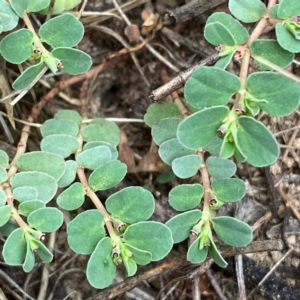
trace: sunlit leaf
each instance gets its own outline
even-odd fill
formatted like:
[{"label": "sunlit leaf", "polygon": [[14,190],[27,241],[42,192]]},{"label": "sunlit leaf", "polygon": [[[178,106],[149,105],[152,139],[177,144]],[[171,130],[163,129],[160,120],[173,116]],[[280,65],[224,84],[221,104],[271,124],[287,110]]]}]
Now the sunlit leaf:
[{"label": "sunlit leaf", "polygon": [[174,159],[172,162],[172,169],[176,176],[183,179],[191,177],[195,175],[198,171],[202,162],[202,160],[200,156],[196,155],[186,155],[188,156],[184,156]]},{"label": "sunlit leaf", "polygon": [[81,183],[80,182],[76,182],[62,192],[57,198],[57,204],[62,208],[66,210],[74,210],[78,208],[82,205],[84,201],[85,193],[84,189]]}]

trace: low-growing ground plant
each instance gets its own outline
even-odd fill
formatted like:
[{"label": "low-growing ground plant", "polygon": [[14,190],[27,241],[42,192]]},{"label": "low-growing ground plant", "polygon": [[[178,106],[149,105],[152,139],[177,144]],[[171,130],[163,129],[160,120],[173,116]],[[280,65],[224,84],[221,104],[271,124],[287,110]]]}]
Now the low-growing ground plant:
[{"label": "low-growing ground plant", "polygon": [[[151,127],[153,139],[159,147],[159,155],[179,179],[188,179],[200,172],[201,183],[176,185],[169,193],[169,204],[179,213],[165,223],[149,220],[154,211],[155,204],[153,194],[141,187],[127,187],[109,196],[105,203],[100,200],[96,192],[112,188],[122,181],[128,171],[126,165],[118,160],[119,127],[114,123],[103,119],[95,119],[86,124],[77,112],[63,109],[40,127],[42,138],[39,151],[25,153],[23,140],[15,158],[11,163],[5,151],[0,150],[0,232],[7,237],[2,252],[5,262],[11,265],[22,265],[25,272],[30,272],[35,265],[36,253],[45,264],[53,259],[53,255],[43,243],[45,233],[57,231],[63,223],[63,210],[75,211],[82,206],[86,198],[92,201],[95,208],[78,213],[66,228],[69,247],[77,254],[90,255],[87,267],[87,279],[92,286],[102,289],[109,286],[115,278],[117,265],[124,263],[129,277],[137,273],[137,266],[161,260],[170,252],[174,243],[179,243],[190,237],[187,259],[193,263],[202,263],[209,254],[219,266],[226,267],[226,263],[216,245],[216,236],[226,244],[237,247],[245,246],[252,241],[252,230],[250,226],[237,218],[226,216],[217,216],[216,210],[227,203],[240,201],[246,194],[246,185],[241,179],[233,177],[237,171],[235,161],[259,167],[267,166],[275,162],[279,155],[279,148],[276,140],[270,130],[256,118],[261,111],[277,117],[285,116],[291,113],[298,107],[300,100],[299,78],[285,70],[293,61],[295,53],[300,51],[300,6],[297,0],[269,1],[267,8],[260,0],[239,1],[229,0],[229,8],[232,15],[220,12],[212,14],[206,22],[204,36],[219,52],[220,58],[214,66],[198,68],[187,81],[183,92],[187,106],[178,106],[173,103],[152,104],[145,115],[145,123]],[[27,15],[29,11],[47,11],[50,1],[0,1],[0,30],[11,31],[22,17],[27,27],[8,34],[0,43],[0,52],[7,61],[17,64],[27,61],[36,61],[13,82],[14,89],[23,89],[32,83],[46,65],[54,73],[60,68],[71,75],[85,72],[91,65],[91,59],[87,54],[74,48],[83,37],[83,26],[73,15],[66,13],[46,21],[36,33]],[[275,24],[276,39],[258,39],[269,23]],[[232,60],[240,61],[240,73],[236,75],[226,70]],[[261,70],[248,75],[250,59],[254,61]],[[250,35],[242,23],[258,23]],[[72,7],[55,8],[54,13]],[[57,189],[64,190],[56,197]]]}]

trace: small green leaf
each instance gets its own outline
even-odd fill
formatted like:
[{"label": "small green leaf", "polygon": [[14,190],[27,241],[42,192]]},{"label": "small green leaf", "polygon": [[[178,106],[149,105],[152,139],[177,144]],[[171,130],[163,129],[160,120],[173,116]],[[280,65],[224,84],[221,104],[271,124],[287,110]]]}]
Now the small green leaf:
[{"label": "small green leaf", "polygon": [[152,129],[151,133],[154,141],[157,145],[161,145],[164,142],[170,139],[176,138],[178,125],[179,125],[182,120],[183,119],[175,118],[169,118],[167,119],[163,119],[161,120],[152,127]]},{"label": "small green leaf", "polygon": [[[18,23],[19,18],[17,14],[15,13],[10,4],[9,4],[5,1],[1,0],[0,3],[0,9],[1,13],[6,15],[5,19],[7,20],[9,16],[11,19],[11,21],[7,23],[7,22],[2,23],[2,30],[5,31],[9,31],[16,27]],[[1,29],[0,31],[1,33]]]},{"label": "small green leaf", "polygon": [[23,17],[22,16],[27,7],[28,3],[28,1],[26,0],[10,0],[10,4],[13,9],[17,14],[19,17]]},{"label": "small green leaf", "polygon": [[169,253],[172,248],[173,244],[172,234],[170,229],[165,225],[161,223],[153,221],[143,221],[131,225],[125,230],[124,235],[124,239],[127,244],[141,250],[148,251],[152,254],[152,261],[157,261],[163,258]]},{"label": "small green leaf", "polygon": [[18,210],[19,214],[24,215],[22,216],[27,216],[33,212],[34,211],[38,209],[43,208],[45,207],[45,203],[43,201],[39,200],[28,200],[30,201],[23,202],[18,206]]},{"label": "small green leaf", "polygon": [[42,201],[46,203],[50,201],[54,196],[57,190],[57,184],[55,179],[51,176],[47,174],[39,172],[21,172],[23,173],[18,173],[11,178],[10,182],[12,186],[13,189],[20,187],[31,187],[35,188],[38,192],[38,196],[37,199]]},{"label": "small green leaf", "polygon": [[224,242],[229,245],[238,247],[242,247],[247,245],[251,242],[252,238],[252,231],[251,227],[247,224],[239,220],[232,217],[220,216],[222,217],[216,217],[211,219],[212,224],[215,231],[219,238]]},{"label": "small green leaf", "polygon": [[[291,52],[295,53],[300,52],[300,41],[295,39],[291,32],[287,29],[285,27],[282,23],[277,23],[275,27],[276,34],[277,40],[280,46],[284,49]],[[0,49],[1,51],[1,47]]]},{"label": "small green leaf", "polygon": [[20,90],[25,89],[36,79],[43,69],[44,66],[43,61],[40,61],[40,62],[27,68],[13,83],[12,86],[15,90]]},{"label": "small green leaf", "polygon": [[84,32],[84,28],[82,24],[76,17],[68,13],[66,13],[59,16],[53,18],[48,21],[41,26],[39,30],[39,34],[43,41],[55,48],[58,47],[74,47],[79,43],[83,36]]},{"label": "small green leaf", "polygon": [[121,161],[116,160],[112,160],[103,165],[99,166],[96,170],[93,171],[89,178],[89,184],[94,191],[102,190],[106,190],[113,187],[114,186],[120,182],[125,176],[127,171],[127,167],[126,164],[119,162]]},{"label": "small green leaf", "polygon": [[66,168],[64,173],[57,183],[59,188],[61,188],[65,187],[69,185],[75,180],[77,169],[78,166],[76,162],[72,160],[67,160],[69,161],[65,161],[65,164]]},{"label": "small green leaf", "polygon": [[209,253],[216,264],[217,263],[220,267],[225,268],[227,265],[227,263],[223,258],[217,248],[212,238],[210,241],[210,245],[209,250],[208,248]]},{"label": "small green leaf", "polygon": [[279,4],[277,13],[278,17],[282,19],[286,19],[296,15],[300,15],[300,12],[299,1],[295,0],[281,0]]},{"label": "small green leaf", "polygon": [[214,22],[212,23],[206,24],[204,33],[205,37],[206,40],[210,43],[214,45],[222,45],[233,46],[237,43],[236,42],[233,36],[230,31],[231,30],[222,24],[223,23],[218,22]]},{"label": "small green leaf", "polygon": [[38,248],[36,251],[38,255],[44,263],[48,263],[52,261],[53,257],[53,255],[50,251],[41,241],[37,240],[36,241],[39,247]]},{"label": "small green leaf", "polygon": [[222,201],[223,202],[233,202],[241,200],[245,195],[246,189],[245,183],[241,179],[235,178],[224,178],[222,179],[216,179],[211,182],[211,184],[214,194],[218,200]]},{"label": "small green leaf", "polygon": [[0,51],[3,57],[8,61],[15,64],[20,64],[27,60],[31,56],[32,50],[32,46],[33,34],[30,30],[26,29],[21,29],[12,33],[11,33],[2,39],[0,43]]},{"label": "small green leaf", "polygon": [[[29,12],[36,12],[44,9],[48,7],[50,3],[50,0],[38,0],[40,1],[32,0],[28,0],[28,4],[27,9]],[[57,2],[61,2],[62,1],[57,1]],[[56,1],[54,2],[56,3]]]},{"label": "small green leaf", "polygon": [[0,16],[0,24],[1,28],[0,31],[1,29],[0,33],[2,32],[3,26],[4,25],[6,25],[10,23],[13,19],[9,14],[3,13],[1,11]]},{"label": "small green leaf", "polygon": [[217,22],[221,24],[230,32],[232,36],[235,41],[235,45],[239,45],[244,44],[247,42],[249,35],[248,36],[248,31],[243,27],[241,23],[228,14],[227,14],[223,12],[218,12],[220,13],[215,13],[210,16],[207,20],[204,32],[205,39],[210,43],[216,46],[220,44],[224,44],[222,36],[220,40],[216,40],[214,32],[210,33],[207,29],[207,25]]},{"label": "small green leaf", "polygon": [[234,17],[246,23],[252,23],[257,21],[263,17],[263,16],[266,12],[266,7],[264,3],[259,0],[249,0],[245,1],[241,0],[229,0],[229,8]]},{"label": "small green leaf", "polygon": [[137,264],[142,265],[146,265],[151,262],[152,258],[152,254],[148,251],[141,250],[134,247],[130,245],[126,245],[126,246],[132,253],[132,257]]},{"label": "small green leaf", "polygon": [[[280,46],[276,40],[269,40],[259,39],[254,41],[253,41],[250,46],[251,53],[254,57],[257,56],[262,57],[275,64],[281,67],[281,68],[285,68],[289,66],[293,61],[294,57],[294,54],[290,52],[285,50],[281,47]],[[270,71],[270,67],[264,65],[256,60],[256,64],[262,68]]]},{"label": "small green leaf", "polygon": [[[250,75],[247,80],[247,90],[251,95],[260,100],[265,100],[265,102],[257,102],[257,105],[263,110],[272,115],[277,116],[285,116],[289,114],[295,110],[299,106],[300,100],[300,88],[298,83],[292,80],[281,74],[272,72],[257,72]],[[288,101],[284,101],[283,99],[288,99]]]},{"label": "small green leaf", "polygon": [[79,166],[92,170],[94,170],[100,166],[108,162],[111,158],[111,154],[110,149],[106,146],[97,146],[99,147],[94,147],[90,149],[86,150],[82,152],[77,156],[76,161],[77,162]]},{"label": "small green leaf", "polygon": [[193,211],[188,211],[177,215],[166,222],[166,224],[170,229],[171,230],[174,243],[178,243],[184,240],[190,236],[193,226],[200,220],[202,216],[202,212],[199,210],[191,210]]},{"label": "small green leaf", "polygon": [[200,237],[198,237],[190,246],[187,253],[187,260],[191,262],[192,263],[200,263],[204,261],[206,259],[208,251],[208,248],[205,247],[200,250],[199,247]]},{"label": "small green leaf", "polygon": [[197,155],[189,155],[177,158],[172,161],[172,167],[173,171],[177,177],[184,179],[187,178],[194,176],[198,171],[201,165],[202,161],[201,157]]},{"label": "small green leaf", "polygon": [[25,260],[23,264],[23,270],[28,273],[28,272],[32,271],[33,268],[35,263],[35,256],[33,252],[30,247],[30,243],[28,241],[27,244],[27,248]]},{"label": "small green leaf", "polygon": [[243,155],[244,155],[249,163],[257,167],[261,167],[269,165],[273,163],[278,158],[279,154],[279,148],[277,143],[271,132],[260,122],[250,117],[242,116],[238,118],[239,124],[237,132],[237,140]]},{"label": "small green leaf", "polygon": [[0,166],[4,168],[7,168],[9,165],[9,158],[6,152],[2,150],[0,150]]},{"label": "small green leaf", "polygon": [[63,213],[59,210],[57,208],[51,207],[45,207],[34,211],[28,216],[27,221],[30,226],[42,232],[52,232],[57,230],[63,223]]},{"label": "small green leaf", "polygon": [[3,251],[2,254],[5,262],[10,265],[18,265],[22,263],[26,257],[27,245],[22,228],[17,228],[9,235],[3,247]]},{"label": "small green leaf", "polygon": [[46,137],[42,139],[40,146],[42,151],[45,151],[59,155],[63,158],[65,158],[69,156],[73,153],[75,153],[79,146],[78,142],[76,138],[69,135],[61,134],[55,134],[47,136]]},{"label": "small green leaf", "polygon": [[217,106],[206,109],[200,111],[195,113],[183,120],[180,124],[178,128],[178,136],[179,142],[188,148],[193,149],[198,149],[206,146],[216,137],[218,128],[219,128],[223,120],[229,112],[228,108],[224,106]]},{"label": "small green leaf", "polygon": [[172,170],[168,171],[167,171],[159,174],[156,179],[158,183],[164,183],[169,182],[176,178],[176,177]]},{"label": "small green leaf", "polygon": [[11,216],[11,207],[8,205],[4,205],[6,206],[1,206],[0,209],[0,227],[4,226],[7,223]]},{"label": "small green leaf", "polygon": [[79,132],[79,128],[77,124],[75,122],[63,119],[51,119],[44,122],[40,129],[43,137],[54,134],[63,134],[70,135],[76,137],[78,137],[77,136]]},{"label": "small green leaf", "polygon": [[0,233],[4,235],[4,236],[8,236],[16,229],[20,227],[18,225],[13,218],[10,218],[9,220],[4,226],[0,227]]},{"label": "small green leaf", "polygon": [[97,141],[93,142],[89,142],[84,145],[83,150],[83,151],[91,149],[95,147],[102,146],[107,146],[109,149],[111,153],[111,160],[116,160],[118,157],[118,152],[117,148],[110,143],[106,142]]},{"label": "small green leaf", "polygon": [[217,179],[223,178],[230,177],[234,175],[236,171],[236,167],[235,163],[227,159],[222,158],[220,157],[210,156],[206,161],[206,165],[209,175]]},{"label": "small green leaf", "polygon": [[232,60],[233,57],[235,52],[233,49],[229,54],[225,56],[220,58],[216,63],[214,66],[215,67],[225,70],[228,66]]},{"label": "small green leaf", "polygon": [[104,225],[104,219],[103,215],[99,210],[94,209],[92,210],[88,210],[80,214],[69,223],[67,227],[68,241],[70,248],[75,252],[81,254],[89,254],[93,252],[97,244],[100,240],[104,238],[105,234]]},{"label": "small green leaf", "polygon": [[153,195],[148,191],[141,187],[127,187],[115,193],[109,197],[106,201],[105,205],[108,212],[122,221],[126,223],[134,223],[146,220],[150,218],[153,214],[155,205]]},{"label": "small green leaf", "polygon": [[165,102],[160,104],[156,103],[150,105],[147,110],[146,114],[144,116],[145,123],[150,127],[159,122],[160,120],[168,118],[178,118],[180,117],[180,113],[178,107],[173,103],[169,102]]},{"label": "small green leaf", "polygon": [[59,110],[54,116],[55,119],[60,120],[66,120],[71,121],[75,123],[79,126],[80,126],[82,122],[82,118],[78,112],[74,110]]},{"label": "small green leaf", "polygon": [[88,262],[87,269],[87,278],[89,282],[94,288],[101,289],[108,287],[113,281],[115,277],[116,273],[116,266],[113,261],[112,256],[112,245],[110,237],[105,237],[99,242],[91,256]]},{"label": "small green leaf", "polygon": [[57,199],[57,204],[62,208],[66,210],[74,210],[82,206],[83,202],[84,204],[85,193],[84,189],[81,183],[77,182],[75,182],[69,187],[60,194]]},{"label": "small green leaf", "polygon": [[135,274],[137,270],[137,266],[135,261],[130,257],[125,257],[123,260],[124,265],[126,269],[128,276],[132,276],[135,275]]},{"label": "small green leaf", "polygon": [[100,141],[103,142],[107,142],[113,145],[113,146],[117,146],[119,142],[120,136],[119,128],[118,130],[117,130],[111,127],[110,122],[106,121],[109,123],[97,124],[91,124],[84,128],[82,132],[83,137],[85,141],[90,142]]},{"label": "small green leaf", "polygon": [[[81,1],[82,0],[68,0],[64,1],[55,1],[52,14],[58,14],[64,11],[64,10],[68,10],[73,8],[78,5]],[[39,11],[40,14],[47,14],[48,12],[48,8],[46,8],[42,11]],[[50,0],[44,0],[42,1],[46,1],[50,2]],[[33,1],[37,2],[35,0]],[[46,5],[49,6],[49,5],[50,4]],[[34,0],[29,0],[32,1]]]},{"label": "small green leaf", "polygon": [[185,85],[184,91],[185,97],[189,104],[194,107],[199,108],[203,108],[220,105],[224,105],[228,103],[233,95],[241,88],[241,83],[239,78],[235,75],[216,67],[201,67],[194,71],[192,75],[187,81]]},{"label": "small green leaf", "polygon": [[7,198],[5,192],[2,190],[0,190],[0,207],[2,207],[6,204],[6,200]]},{"label": "small green leaf", "polygon": [[57,58],[62,61],[64,71],[69,74],[74,75],[82,74],[83,73],[90,69],[92,65],[92,61],[90,56],[84,52],[76,49],[64,47],[59,47],[54,49],[51,53],[55,58]]},{"label": "small green leaf", "polygon": [[179,157],[180,157],[195,153],[195,150],[192,150],[187,148],[180,143],[177,138],[176,138],[165,141],[161,144],[159,148],[159,155],[163,161],[167,164],[171,165],[173,161],[174,160]]},{"label": "small green leaf", "polygon": [[0,183],[5,182],[7,180],[8,176],[7,172],[4,168],[0,166]]},{"label": "small green leaf", "polygon": [[208,152],[212,155],[219,155],[220,153],[221,148],[223,140],[217,136],[215,136],[203,149],[207,152]]},{"label": "small green leaf", "polygon": [[18,158],[16,163],[18,167],[21,171],[37,171],[45,173],[51,176],[57,180],[59,180],[62,176],[65,171],[65,163],[64,159],[60,156],[52,153],[43,152],[39,151],[32,151],[34,152],[24,153]]},{"label": "small green leaf", "polygon": [[22,187],[18,187],[13,190],[13,193],[14,199],[18,200],[19,202],[23,202],[33,200],[38,198],[38,191],[36,188],[28,186],[24,186]]},{"label": "small green leaf", "polygon": [[203,196],[204,190],[203,186],[200,184],[182,184],[175,187],[170,191],[169,196],[169,203],[172,207],[178,211],[183,211],[195,208],[200,202]]}]

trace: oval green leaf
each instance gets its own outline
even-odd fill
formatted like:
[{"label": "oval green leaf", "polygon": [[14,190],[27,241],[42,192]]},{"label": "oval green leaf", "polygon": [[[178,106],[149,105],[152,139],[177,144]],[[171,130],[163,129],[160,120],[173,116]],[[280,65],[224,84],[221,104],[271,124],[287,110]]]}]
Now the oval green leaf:
[{"label": "oval green leaf", "polygon": [[[27,9],[29,12],[35,12],[39,11],[48,7],[50,3],[50,0],[38,0],[40,1],[32,0],[28,0],[28,4]],[[57,1],[57,2],[61,2],[62,1]],[[56,3],[56,1],[54,2]]]},{"label": "oval green leaf", "polygon": [[126,244],[126,246],[130,251],[132,254],[132,258],[137,264],[142,265],[146,265],[151,262],[152,258],[152,254],[148,251],[141,250],[134,247]]},{"label": "oval green leaf", "polygon": [[83,187],[81,183],[77,182],[75,182],[69,187],[60,194],[57,199],[57,204],[62,208],[66,210],[74,210],[80,207],[81,207],[84,202],[85,196],[85,192]]},{"label": "oval green leaf", "polygon": [[176,176],[183,179],[191,177],[195,175],[198,171],[201,165],[202,161],[201,157],[197,155],[188,155],[181,157],[177,158],[172,161],[172,169]]},{"label": "oval green leaf", "polygon": [[75,179],[77,170],[77,166],[78,166],[76,162],[72,160],[67,160],[69,161],[65,161],[65,164],[66,168],[64,173],[57,183],[59,188],[62,188],[67,186],[71,184]]},{"label": "oval green leaf", "polygon": [[9,158],[6,152],[0,149],[0,166],[4,168],[7,168],[9,165]]},{"label": "oval green leaf", "polygon": [[199,247],[200,237],[196,239],[190,246],[187,253],[187,260],[191,262],[192,263],[200,263],[204,261],[206,259],[208,251],[208,248],[204,247],[200,250]]},{"label": "oval green leaf", "polygon": [[8,205],[4,205],[6,206],[1,206],[0,209],[0,227],[4,226],[9,220],[11,216],[11,207]]},{"label": "oval green leaf", "polygon": [[236,42],[230,31],[231,30],[222,24],[223,23],[218,22],[214,22],[212,23],[206,24],[204,33],[205,37],[206,40],[210,43],[216,46],[219,45],[233,46],[237,43]]},{"label": "oval green leaf", "polygon": [[104,225],[104,219],[103,215],[99,210],[93,209],[81,213],[69,223],[67,227],[68,241],[70,248],[75,252],[81,254],[88,254],[92,253],[100,240],[104,238],[105,234]]},{"label": "oval green leaf", "polygon": [[[1,19],[6,22],[3,22],[2,25],[2,30],[5,31],[9,31],[17,26],[19,18],[17,14],[15,13],[10,4],[9,4],[5,1],[1,0],[3,1],[0,1],[0,10],[2,14],[7,15],[4,17],[6,20]],[[7,22],[7,20],[8,19],[11,21]],[[1,33],[1,29],[0,31]]]},{"label": "oval green leaf", "polygon": [[43,124],[40,129],[41,131],[42,136],[45,137],[54,134],[64,134],[69,135],[74,137],[78,137],[77,136],[79,132],[79,128],[77,124],[75,122],[63,119],[50,119],[43,123]]},{"label": "oval green leaf", "polygon": [[66,120],[71,121],[75,123],[79,126],[81,125],[82,119],[82,118],[78,112],[74,110],[68,110],[64,109],[57,112],[54,116],[55,119],[62,120]]},{"label": "oval green leaf", "polygon": [[95,147],[102,146],[107,146],[109,149],[111,153],[111,160],[116,160],[118,157],[118,152],[117,148],[110,143],[106,142],[96,141],[94,142],[89,142],[84,145],[83,150],[84,151]]},{"label": "oval green leaf", "polygon": [[293,16],[300,15],[300,11],[299,2],[296,0],[281,0],[279,4],[277,13],[278,17],[282,19],[286,19],[291,17]]},{"label": "oval green leaf", "polygon": [[290,31],[286,29],[284,25],[281,23],[277,23],[275,27],[276,34],[277,40],[280,46],[284,49],[291,52],[295,53],[300,52],[300,40],[296,40]]},{"label": "oval green leaf", "polygon": [[33,212],[34,211],[38,209],[43,208],[45,207],[45,203],[43,201],[39,200],[28,200],[30,201],[23,202],[18,206],[18,210],[19,214],[24,215],[22,216],[27,216]]},{"label": "oval green leaf", "polygon": [[236,171],[236,167],[235,163],[230,160],[223,158],[214,156],[210,156],[206,161],[206,165],[209,175],[217,179],[225,178],[230,177],[234,175]]},{"label": "oval green leaf", "polygon": [[33,268],[35,263],[35,256],[33,252],[30,247],[30,243],[28,241],[27,246],[27,248],[25,260],[23,264],[23,269],[25,272],[29,272],[32,271]]},{"label": "oval green leaf", "polygon": [[6,195],[4,191],[2,190],[0,190],[0,207],[4,206],[6,203],[7,196]]},{"label": "oval green leaf", "polygon": [[0,183],[5,182],[7,180],[8,176],[7,172],[4,168],[0,166]]},{"label": "oval green leaf", "polygon": [[227,266],[227,262],[224,260],[216,246],[212,238],[210,241],[210,245],[209,250],[208,248],[209,253],[216,264],[217,263],[220,267],[225,268]]},{"label": "oval green leaf", "polygon": [[25,187],[18,187],[13,190],[13,193],[14,199],[18,200],[19,202],[23,202],[37,199],[38,197],[38,191],[36,188],[28,186],[23,186]]},{"label": "oval green leaf", "polygon": [[175,118],[169,118],[167,119],[163,119],[161,120],[152,127],[151,133],[154,141],[157,145],[161,145],[164,142],[170,139],[176,138],[177,134],[177,130],[178,126],[182,120],[183,119]]}]

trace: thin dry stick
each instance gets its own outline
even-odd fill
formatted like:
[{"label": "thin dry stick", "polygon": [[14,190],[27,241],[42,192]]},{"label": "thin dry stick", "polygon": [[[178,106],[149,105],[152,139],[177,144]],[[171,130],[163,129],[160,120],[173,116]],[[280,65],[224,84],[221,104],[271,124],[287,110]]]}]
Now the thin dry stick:
[{"label": "thin dry stick", "polygon": [[192,281],[192,291],[193,299],[196,300],[201,300],[200,282],[200,276],[196,276]]},{"label": "thin dry stick", "polygon": [[239,294],[239,300],[246,300],[246,291],[244,279],[243,266],[243,259],[242,255],[237,255],[233,258],[235,259],[235,264],[237,279]]},{"label": "thin dry stick", "polygon": [[168,291],[161,299],[162,300],[166,300],[169,295],[176,289],[180,282],[179,281],[175,283]]},{"label": "thin dry stick", "polygon": [[221,289],[220,285],[218,283],[210,270],[209,268],[206,272],[206,274],[210,281],[213,287],[221,300],[227,300],[227,299],[222,290]]},{"label": "thin dry stick", "polygon": [[277,190],[284,201],[287,207],[290,207],[295,217],[300,221],[300,215],[293,203],[293,201],[283,192],[281,184],[277,189]]},{"label": "thin dry stick", "polygon": [[[292,146],[292,145],[298,133],[299,129],[298,127],[297,129],[295,129],[287,145],[286,146],[290,147],[295,148],[293,147]],[[290,152],[289,148],[287,148],[284,153],[282,157],[282,161],[284,162],[287,158],[289,152]]]},{"label": "thin dry stick", "polygon": [[247,299],[251,299],[250,298],[257,289],[257,288],[261,286],[275,270],[285,259],[294,249],[292,248],[290,248],[282,258],[276,263],[264,277],[259,283],[251,292],[248,296]]}]

